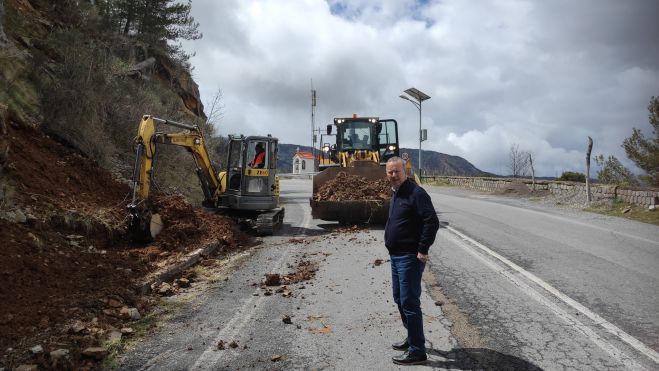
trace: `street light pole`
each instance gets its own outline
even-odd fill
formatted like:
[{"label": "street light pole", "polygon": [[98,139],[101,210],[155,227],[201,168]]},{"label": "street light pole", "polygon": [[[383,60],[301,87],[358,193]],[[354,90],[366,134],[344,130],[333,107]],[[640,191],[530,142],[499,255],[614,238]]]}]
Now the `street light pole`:
[{"label": "street light pole", "polygon": [[400,95],[400,98],[404,99],[412,103],[419,111],[419,161],[418,165],[419,175],[419,179],[421,179],[422,171],[422,141],[427,139],[423,137],[422,122],[422,102],[431,98],[431,97],[415,88],[409,88],[403,92],[416,99],[416,101],[412,100],[408,96],[404,95]]}]

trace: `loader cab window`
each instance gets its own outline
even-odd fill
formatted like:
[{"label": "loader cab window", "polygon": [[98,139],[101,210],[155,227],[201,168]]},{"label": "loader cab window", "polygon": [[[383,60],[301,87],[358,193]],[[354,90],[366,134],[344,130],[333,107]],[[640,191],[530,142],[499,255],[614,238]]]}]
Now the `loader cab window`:
[{"label": "loader cab window", "polygon": [[372,134],[373,125],[367,122],[357,121],[353,121],[342,125],[337,128],[338,134],[341,138],[342,148],[346,150],[363,150],[372,149],[373,143],[372,144],[373,132]]},{"label": "loader cab window", "polygon": [[378,148],[381,162],[384,163],[390,158],[395,156],[399,156],[399,147],[397,131],[397,122],[394,120],[380,120],[379,125],[378,141],[379,143]]}]

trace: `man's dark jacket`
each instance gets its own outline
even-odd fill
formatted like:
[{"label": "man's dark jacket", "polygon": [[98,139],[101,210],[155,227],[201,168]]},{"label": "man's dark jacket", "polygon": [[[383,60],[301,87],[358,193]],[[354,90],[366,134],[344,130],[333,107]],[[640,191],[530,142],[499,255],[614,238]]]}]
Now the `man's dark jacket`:
[{"label": "man's dark jacket", "polygon": [[439,226],[439,221],[431,200],[426,191],[408,178],[401,185],[394,193],[390,203],[389,217],[385,227],[385,245],[391,255],[417,254],[417,251],[427,255],[429,248],[434,242]]}]

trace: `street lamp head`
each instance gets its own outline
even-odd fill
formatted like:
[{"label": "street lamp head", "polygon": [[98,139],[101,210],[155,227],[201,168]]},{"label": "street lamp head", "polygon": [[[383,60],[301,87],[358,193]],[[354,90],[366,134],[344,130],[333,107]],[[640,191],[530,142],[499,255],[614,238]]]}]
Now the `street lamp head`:
[{"label": "street lamp head", "polygon": [[400,95],[399,97],[406,100],[410,100],[407,96],[403,95]]}]

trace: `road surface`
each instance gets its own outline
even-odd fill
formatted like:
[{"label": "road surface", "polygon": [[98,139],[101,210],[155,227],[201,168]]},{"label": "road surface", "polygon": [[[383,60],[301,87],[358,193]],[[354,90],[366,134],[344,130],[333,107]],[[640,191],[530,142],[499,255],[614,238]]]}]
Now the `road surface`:
[{"label": "road surface", "polygon": [[[572,369],[587,370],[651,370],[659,368],[658,347],[659,227],[574,211],[543,207],[538,204],[449,188],[427,187],[443,225],[430,252],[431,261],[426,271],[422,296],[429,361],[424,367],[433,369],[552,370]],[[405,337],[390,292],[390,272],[381,228],[353,230],[338,229],[335,224],[310,219],[309,201],[311,180],[282,180],[282,199],[287,210],[283,231],[211,268],[214,278],[196,284],[192,289],[165,302],[170,314],[151,334],[135,344],[119,360],[119,368],[133,370],[338,369],[395,370],[390,344]],[[318,266],[315,278],[287,286],[288,297],[260,285],[266,273],[288,274],[302,263]]]}]

